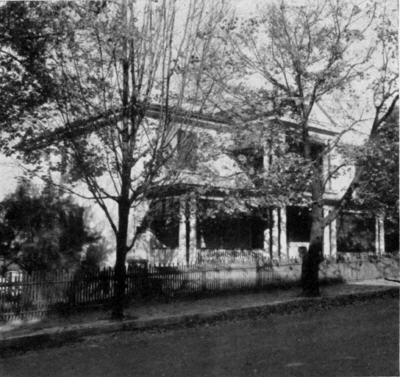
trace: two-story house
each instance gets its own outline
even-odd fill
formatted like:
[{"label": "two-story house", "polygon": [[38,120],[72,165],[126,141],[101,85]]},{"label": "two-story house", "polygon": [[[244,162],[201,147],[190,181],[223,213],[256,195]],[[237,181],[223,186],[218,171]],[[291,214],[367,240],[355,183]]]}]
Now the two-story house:
[{"label": "two-story house", "polygon": [[[253,121],[253,128],[239,124],[234,126],[233,122],[216,117],[196,114],[174,119],[175,137],[169,141],[175,154],[169,163],[179,174],[171,181],[165,180],[163,184],[149,191],[145,202],[135,212],[131,222],[132,233],[140,233],[127,259],[145,259],[152,263],[168,263],[191,264],[212,259],[214,255],[236,255],[257,254],[266,258],[282,260],[300,259],[303,249],[307,248],[310,231],[310,218],[307,203],[307,186],[302,189],[303,200],[276,200],[280,196],[285,197],[291,189],[291,184],[286,187],[277,185],[271,180],[270,191],[265,191],[265,183],[268,179],[268,174],[275,161],[287,153],[298,153],[301,144],[296,123],[288,119],[267,118]],[[351,166],[344,166],[331,177],[329,173],[342,163],[336,148],[338,134],[327,127],[316,124],[310,127],[313,155],[318,156],[320,151],[328,146],[328,151],[319,162],[326,180],[324,199],[324,209],[327,213],[342,196],[352,177],[355,169]],[[363,251],[385,252],[385,244],[383,218],[379,217],[371,220],[366,232],[374,244],[368,243]],[[338,232],[341,228],[335,219],[324,231],[324,255],[335,257],[338,251]],[[101,230],[113,249],[113,236],[102,211],[90,205],[92,224]],[[147,115],[151,118],[159,117],[159,108],[153,105]],[[262,185],[258,183],[260,176],[267,177]],[[85,122],[80,120],[79,127],[86,129]],[[100,122],[98,127],[108,126],[106,122]],[[274,176],[279,179],[279,169]]]},{"label": "two-story house", "polygon": [[[263,191],[263,187],[256,184],[254,177],[267,172],[275,157],[274,148],[260,136],[259,143],[248,142],[243,134],[243,140],[237,141],[237,132],[230,122],[198,115],[189,129],[185,124],[176,136],[177,150],[176,168],[181,172],[178,180],[154,191],[149,197],[149,210],[152,219],[147,229],[136,243],[130,258],[146,259],[152,262],[189,264],[210,260],[216,255],[237,255],[256,254],[268,258],[282,260],[300,259],[304,248],[308,247],[310,228],[310,217],[307,202],[307,192],[303,192],[306,200],[278,205],[275,200]],[[344,166],[331,177],[329,173],[342,163],[335,147],[328,146],[336,144],[338,136],[334,131],[315,125],[310,128],[315,156],[327,146],[329,151],[321,161],[323,173],[327,178],[324,197],[324,209],[328,213],[344,192],[355,170],[352,166]],[[274,135],[283,151],[296,152],[300,146],[296,123],[289,120],[271,118],[263,120],[263,127]],[[384,227],[382,218],[372,219],[375,229],[366,229],[367,238],[372,237],[375,245],[367,244],[362,251],[384,253]],[[324,231],[324,255],[335,257],[338,250],[338,224],[335,219]],[[346,225],[341,215],[341,228]]]}]

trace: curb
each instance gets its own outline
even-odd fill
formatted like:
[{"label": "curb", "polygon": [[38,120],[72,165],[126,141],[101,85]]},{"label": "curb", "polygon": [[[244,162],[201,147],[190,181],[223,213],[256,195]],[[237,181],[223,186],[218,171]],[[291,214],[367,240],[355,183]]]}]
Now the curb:
[{"label": "curb", "polygon": [[400,283],[400,280],[398,279],[391,278],[385,277],[384,280],[388,280],[387,281]]},{"label": "curb", "polygon": [[163,318],[143,319],[130,319],[119,322],[109,320],[99,321],[92,323],[45,329],[26,335],[21,335],[0,340],[0,357],[36,349],[61,346],[67,343],[78,342],[85,337],[124,331],[141,331],[155,329],[167,329],[179,327],[188,327],[201,324],[224,320],[248,318],[256,316],[267,316],[271,314],[286,314],[305,311],[312,308],[317,310],[346,305],[375,298],[386,297],[399,297],[399,288],[395,287],[358,293],[343,294],[332,296],[309,298],[295,298],[290,300],[259,305],[230,309],[224,309],[201,313],[180,315],[171,315]]}]

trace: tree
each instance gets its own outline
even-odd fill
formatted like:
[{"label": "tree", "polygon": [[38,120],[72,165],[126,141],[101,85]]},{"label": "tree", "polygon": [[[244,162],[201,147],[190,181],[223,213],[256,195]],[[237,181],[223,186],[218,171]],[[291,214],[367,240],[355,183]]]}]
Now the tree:
[{"label": "tree", "polygon": [[374,138],[370,140],[357,150],[352,158],[356,161],[356,165],[363,168],[363,172],[353,202],[372,212],[377,213],[381,212],[385,214],[387,218],[393,218],[398,217],[399,185],[399,141],[398,106],[382,125]]},{"label": "tree", "polygon": [[98,236],[85,227],[83,215],[83,208],[73,203],[70,198],[59,199],[56,192],[50,187],[46,187],[41,193],[24,178],[14,193],[5,198],[1,204],[2,210],[2,216],[0,228],[0,252],[3,262],[2,268],[6,270],[8,265],[15,264],[25,271],[30,272],[37,270],[51,270],[65,268],[75,268],[79,265],[84,246],[91,245],[97,240]]},{"label": "tree", "polygon": [[[324,176],[322,160],[324,156],[337,141],[317,153],[313,153],[313,142],[310,133],[310,117],[316,104],[334,93],[350,89],[355,82],[368,82],[365,72],[372,65],[376,70],[372,71],[367,92],[372,93],[374,105],[369,140],[375,140],[379,130],[392,112],[398,99],[397,88],[396,50],[397,32],[386,13],[377,8],[377,3],[368,4],[364,12],[356,3],[326,1],[309,2],[300,6],[289,6],[283,1],[278,5],[271,5],[257,16],[242,21],[234,19],[226,23],[226,39],[232,47],[226,65],[244,68],[247,75],[232,82],[234,98],[242,94],[244,104],[261,118],[266,115],[266,109],[279,115],[283,113],[289,114],[299,127],[297,136],[307,172],[305,176],[311,177],[309,188],[311,195],[309,203],[312,220],[309,249],[303,259],[302,282],[304,295],[319,295],[318,269],[322,260],[323,230],[348,203],[359,183],[363,169],[358,169],[346,193],[331,213],[324,217],[323,207],[325,187],[329,177]],[[250,88],[242,83],[250,78],[257,81],[257,87]],[[372,57],[378,57],[381,62],[374,67]],[[352,128],[361,119],[351,119]],[[249,94],[257,93],[252,104]],[[374,41],[371,47],[366,43],[368,38]],[[341,128],[339,136],[345,132]],[[354,89],[350,94],[355,97]]]},{"label": "tree", "polygon": [[[115,287],[115,303],[112,314],[114,318],[122,318],[125,289],[125,260],[136,236],[130,233],[129,220],[131,215],[146,198],[149,192],[165,182],[171,182],[178,177],[172,162],[176,148],[175,141],[179,123],[185,123],[188,113],[201,112],[209,89],[200,85],[208,57],[214,52],[213,32],[224,13],[224,4],[198,1],[181,2],[177,0],[147,1],[139,2],[125,0],[121,2],[70,3],[60,13],[59,21],[66,40],[56,46],[52,57],[47,63],[56,86],[55,100],[45,111],[25,120],[24,124],[30,134],[20,146],[30,162],[37,162],[41,152],[60,155],[58,161],[51,160],[52,167],[62,173],[64,182],[84,182],[91,195],[81,195],[95,200],[103,211],[114,233],[116,241]],[[15,133],[9,136],[15,139]]]},{"label": "tree", "polygon": [[358,149],[354,149],[350,157],[355,161],[358,169],[363,169],[359,182],[352,199],[348,204],[348,207],[354,207],[362,209],[363,213],[369,214],[372,216],[381,215],[385,220],[386,251],[398,251],[399,217],[399,140],[398,105],[393,112],[382,125],[374,138],[370,140]]},{"label": "tree", "polygon": [[51,49],[58,41],[61,33],[57,34],[54,23],[58,14],[63,7],[63,3],[55,4],[40,2],[7,2],[0,7],[0,93],[2,100],[0,106],[0,123],[3,129],[9,126],[27,112],[32,111],[53,96],[55,86],[50,73],[46,65]]}]

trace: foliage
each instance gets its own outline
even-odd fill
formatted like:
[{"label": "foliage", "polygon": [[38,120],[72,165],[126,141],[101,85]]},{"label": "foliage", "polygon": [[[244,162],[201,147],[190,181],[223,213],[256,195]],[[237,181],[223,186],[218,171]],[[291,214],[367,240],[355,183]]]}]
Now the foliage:
[{"label": "foliage", "polygon": [[90,272],[91,271],[96,271],[103,266],[107,258],[109,252],[103,240],[99,240],[95,242],[88,245],[85,252],[85,258],[81,261],[80,268],[84,271]]},{"label": "foliage", "polygon": [[[351,93],[352,101],[359,101],[362,95],[354,89],[361,81],[367,88],[372,100],[368,106],[374,110],[370,132],[373,140],[398,99],[396,82],[398,75],[395,65],[396,53],[396,30],[386,13],[386,6],[377,11],[377,4],[371,2],[361,9],[356,2],[316,1],[294,6],[281,0],[280,4],[270,4],[255,16],[244,19],[233,18],[224,25],[225,39],[232,49],[221,69],[240,72],[224,86],[235,100],[240,96],[245,104],[251,103],[242,114],[237,114],[242,135],[249,129],[248,124],[258,119],[260,125],[267,115],[287,116],[299,126],[293,133],[293,138],[298,140],[299,150],[303,162],[296,161],[287,154],[283,154],[284,164],[279,164],[274,176],[291,186],[296,174],[298,181],[306,183],[305,187],[310,193],[310,203],[312,220],[309,251],[303,260],[303,287],[306,294],[319,294],[318,281],[318,265],[322,259],[323,229],[339,214],[340,210],[351,197],[362,173],[358,171],[345,195],[328,215],[324,217],[323,207],[326,185],[331,175],[338,174],[340,167],[334,168],[332,173],[323,171],[323,159],[339,142],[346,129],[350,129],[361,120],[348,116],[338,130],[338,138],[317,151],[313,151],[314,137],[311,126],[312,115],[317,103],[347,89]],[[267,132],[266,137],[256,136],[267,149],[272,150],[271,157],[276,159],[280,155],[273,152],[285,144],[284,137],[275,143]],[[296,185],[281,194],[300,191]],[[371,69],[373,58],[380,62]],[[216,77],[222,77],[217,68]],[[272,142],[279,147],[269,147]],[[288,172],[288,179],[281,178]],[[254,132],[248,132],[250,139]],[[249,138],[241,136],[240,140]]]},{"label": "foliage", "polygon": [[[322,195],[329,177],[320,177],[319,166],[323,157],[337,147],[341,136],[363,120],[342,109],[341,125],[332,120],[332,126],[337,126],[338,140],[331,140],[329,148],[321,148],[317,154],[313,152],[314,137],[310,122],[316,104],[325,99],[329,101],[333,98],[343,101],[344,91],[349,96],[354,110],[360,103],[365,106],[365,91],[355,90],[355,86],[368,88],[369,100],[365,108],[374,109],[372,131],[373,135],[393,109],[391,105],[396,102],[398,69],[395,65],[397,32],[385,8],[372,2],[362,9],[354,2],[311,2],[301,5],[293,5],[283,2],[264,7],[255,17],[241,19],[237,17],[224,22],[225,40],[231,47],[222,65],[216,67],[216,77],[223,75],[220,71],[227,70],[230,77],[224,87],[234,98],[227,102],[235,105],[241,99],[245,106],[242,112],[236,111],[238,143],[256,144],[270,154],[272,164],[268,164],[269,175],[263,180],[256,174],[260,184],[268,187],[268,182],[274,182],[273,186],[291,188],[281,191],[283,197],[294,192],[300,192],[306,188],[311,189],[311,182],[320,186],[318,197]],[[299,126],[290,128],[283,120],[277,128],[271,118],[287,115]],[[291,153],[290,138],[298,144],[297,153]],[[340,173],[340,167],[333,167],[332,177]],[[304,187],[298,186],[298,182],[304,182]]]},{"label": "foliage", "polygon": [[354,157],[358,165],[358,169],[362,169],[362,174],[356,190],[356,194],[348,206],[355,206],[361,208],[364,212],[372,214],[380,214],[384,216],[385,222],[386,250],[398,251],[399,225],[399,137],[398,106],[386,121],[380,128],[376,136],[356,151]]},{"label": "foliage", "polygon": [[[310,120],[316,103],[335,92],[340,91],[362,76],[362,67],[370,60],[371,52],[368,48],[360,48],[365,42],[365,31],[374,17],[373,13],[363,12],[355,5],[342,2],[334,3],[328,1],[310,2],[305,5],[289,5],[284,2],[268,5],[255,16],[241,19],[236,17],[223,23],[222,39],[227,47],[223,58],[224,64],[217,65],[212,72],[217,78],[224,77],[225,109],[231,111],[236,122],[236,143],[239,149],[257,146],[265,153],[264,172],[247,170],[252,178],[253,184],[262,191],[269,202],[274,205],[321,203],[325,184],[331,177],[321,175],[324,156],[330,152],[327,148],[321,148],[311,130]],[[289,117],[292,123],[279,120],[283,116]],[[304,192],[314,190],[314,196],[307,196]],[[245,162],[249,156],[240,156]],[[360,24],[360,16],[365,18]],[[330,143],[335,146],[337,141]]]},{"label": "foliage", "polygon": [[[176,152],[177,123],[185,123],[187,112],[200,111],[209,91],[201,82],[210,52],[216,26],[223,15],[223,2],[164,0],[156,2],[151,0],[140,2],[125,0],[121,2],[83,2],[65,3],[58,14],[55,28],[63,37],[54,47],[46,64],[56,88],[53,102],[48,103],[9,132],[9,140],[20,140],[27,162],[41,163],[50,154],[57,157],[51,161],[52,168],[63,173],[63,184],[85,184],[91,195],[82,194],[79,187],[69,190],[96,201],[103,211],[115,236],[117,253],[116,278],[119,282],[116,289],[119,305],[116,316],[121,316],[124,291],[124,269],[126,253],[133,247],[135,235],[130,233],[129,221],[132,209],[137,208],[151,190],[162,184],[176,180],[178,175],[174,167],[168,164]],[[48,20],[49,16],[43,15],[43,21]],[[19,137],[25,134],[25,141]]]},{"label": "foliage", "polygon": [[338,221],[337,232],[337,247],[339,252],[372,252],[375,248],[375,218],[365,213],[341,213],[337,220]]},{"label": "foliage", "polygon": [[385,213],[386,217],[393,218],[398,217],[399,193],[399,136],[398,107],[382,126],[379,131],[376,137],[368,142],[357,151],[357,165],[364,168],[364,172],[360,180],[355,199],[355,203],[361,205],[364,210],[368,210],[375,213],[380,212]]},{"label": "foliage", "polygon": [[65,6],[62,2],[58,3],[11,1],[1,5],[0,11],[0,93],[2,100],[0,106],[0,125],[4,127],[10,127],[13,122],[21,118],[28,112],[34,111],[35,108],[54,96],[55,84],[46,63],[50,56],[51,49],[58,41],[61,34],[57,34],[56,24],[59,11]]},{"label": "foliage", "polygon": [[83,208],[76,205],[69,198],[59,199],[57,193],[48,188],[40,193],[24,179],[14,193],[2,201],[1,244],[1,255],[5,261],[3,268],[12,263],[19,265],[22,269],[30,272],[34,270],[51,270],[57,268],[72,268],[79,265],[84,246],[95,241],[99,237],[84,226]]},{"label": "foliage", "polygon": [[[23,128],[29,137],[24,144],[27,162],[41,162],[36,157],[48,157],[37,153],[37,149],[56,155],[58,160],[52,160],[52,168],[65,173],[64,177],[69,183],[84,182],[94,198],[106,213],[115,233],[118,224],[110,215],[108,199],[118,204],[120,195],[130,194],[124,199],[127,206],[134,206],[143,199],[150,188],[165,182],[167,176],[170,183],[177,179],[175,165],[166,163],[174,157],[176,151],[173,142],[177,132],[173,119],[177,114],[175,109],[200,110],[205,96],[197,81],[204,73],[203,64],[207,58],[215,21],[221,16],[221,5],[209,6],[202,2],[192,2],[186,7],[179,9],[179,2],[172,0],[158,3],[148,1],[138,4],[129,1],[121,3],[108,2],[96,7],[92,4],[70,3],[60,10],[58,24],[65,40],[55,46],[52,59],[46,62],[57,88],[54,103],[46,105],[14,130],[9,134],[10,140],[15,140]],[[43,125],[54,134],[50,137],[44,132]],[[159,113],[151,118],[148,113]],[[32,140],[42,142],[35,145]],[[185,111],[180,116],[186,118]],[[153,104],[160,105],[154,109]]]}]

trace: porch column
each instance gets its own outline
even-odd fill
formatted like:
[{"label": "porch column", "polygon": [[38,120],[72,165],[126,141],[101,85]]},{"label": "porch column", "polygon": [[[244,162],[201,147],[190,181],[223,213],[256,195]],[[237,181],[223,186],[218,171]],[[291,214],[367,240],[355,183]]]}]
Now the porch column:
[{"label": "porch column", "polygon": [[286,206],[279,209],[280,213],[280,219],[279,234],[280,254],[281,258],[286,256],[289,260],[289,256],[287,244],[287,221]]},{"label": "porch column", "polygon": [[272,228],[272,255],[273,259],[278,259],[279,257],[279,222],[278,208],[274,208],[272,211],[272,221],[273,219]]},{"label": "porch column", "polygon": [[384,216],[382,216],[379,218],[380,230],[380,242],[381,254],[384,254],[386,250],[385,243],[385,237],[384,220]]},{"label": "porch column", "polygon": [[382,255],[385,251],[385,247],[384,226],[384,217],[381,215],[375,217],[375,250],[377,254]]},{"label": "porch column", "polygon": [[[332,179],[330,176],[331,170],[331,153],[325,153],[323,157],[323,173],[324,179],[327,179],[327,182],[326,187],[328,191],[331,191],[332,189]],[[325,145],[328,149],[329,147],[329,142],[327,141],[326,140]]]},{"label": "porch column", "polygon": [[335,218],[331,223],[330,226],[330,254],[332,257],[336,257],[337,255],[337,222]]},{"label": "porch column", "polygon": [[[337,254],[337,226],[336,219],[329,224],[324,228],[323,245],[323,252],[324,256],[329,257],[335,257]],[[332,206],[324,206],[324,217],[326,216],[333,210]]]},{"label": "porch column", "polygon": [[[324,227],[323,240],[323,253],[324,257],[329,257],[331,253],[331,229],[330,224],[329,224]],[[330,211],[330,207],[328,206],[324,206],[323,210],[324,218],[328,215]]]},{"label": "porch column", "polygon": [[150,261],[154,264],[158,263],[158,256],[155,255],[155,251],[152,248],[152,240],[151,223],[144,235],[144,240],[145,240],[144,244],[145,246],[145,250],[146,256],[149,262]]},{"label": "porch column", "polygon": [[263,142],[263,152],[264,150],[263,157],[263,165],[264,171],[268,172],[270,164],[272,154],[272,150],[271,145],[269,142],[265,142],[264,144]]},{"label": "porch column", "polygon": [[269,256],[271,255],[270,248],[270,241],[271,237],[270,234],[271,230],[270,227],[269,227],[264,230],[264,250],[267,254]]},{"label": "porch column", "polygon": [[177,263],[181,264],[185,264],[187,263],[186,258],[186,247],[187,249],[186,240],[187,236],[186,221],[186,198],[182,196],[179,200],[179,227],[178,244],[178,248]]},{"label": "porch column", "polygon": [[194,264],[197,260],[197,204],[195,195],[191,194],[189,201],[189,259],[189,264]]}]

